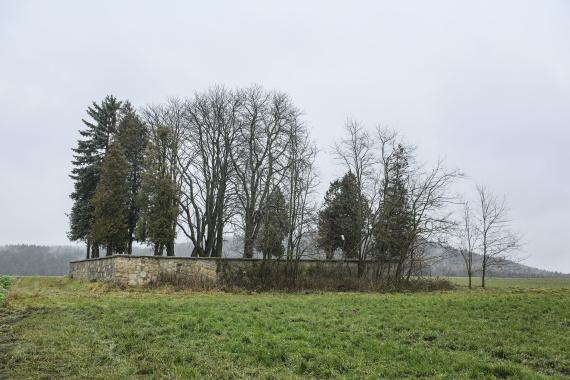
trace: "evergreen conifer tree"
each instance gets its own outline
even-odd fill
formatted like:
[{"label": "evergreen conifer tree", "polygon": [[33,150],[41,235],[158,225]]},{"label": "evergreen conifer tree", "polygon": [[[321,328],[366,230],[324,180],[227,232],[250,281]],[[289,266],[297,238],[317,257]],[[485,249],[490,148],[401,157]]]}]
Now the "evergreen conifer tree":
[{"label": "evergreen conifer tree", "polygon": [[127,250],[127,254],[132,254],[132,244],[134,239],[135,229],[139,218],[140,210],[139,194],[141,189],[144,166],[144,162],[145,152],[148,140],[148,133],[144,124],[140,119],[129,102],[126,102],[122,109],[122,117],[117,130],[117,141],[122,147],[129,165],[127,177],[127,181],[129,189],[128,216],[127,220],[128,224],[128,234],[129,238]]},{"label": "evergreen conifer tree", "polygon": [[126,252],[129,240],[128,231],[128,220],[129,190],[127,180],[127,176],[129,168],[128,162],[120,144],[113,143],[103,161],[101,169],[101,177],[92,201],[94,209],[94,222],[89,235],[89,239],[96,244],[105,245],[107,252],[107,256],[117,253],[122,253]]},{"label": "evergreen conifer tree", "polygon": [[80,131],[81,138],[74,149],[73,169],[70,176],[74,182],[74,190],[71,195],[73,205],[69,216],[70,222],[70,229],[68,233],[68,238],[73,241],[85,241],[87,245],[87,258],[99,256],[98,246],[90,241],[88,237],[94,218],[94,211],[92,201],[99,180],[102,160],[108,150],[111,139],[116,130],[118,117],[118,112],[122,104],[112,96],[107,96],[100,105],[95,102],[87,109],[87,113],[91,120],[82,120],[86,128]]},{"label": "evergreen conifer tree", "polygon": [[[319,233],[318,243],[320,247],[324,249],[328,259],[331,259],[335,250],[341,248],[346,258],[354,258],[358,257],[358,249],[361,242],[363,230],[365,226],[366,211],[368,208],[364,196],[359,196],[359,190],[355,175],[349,171],[340,179],[332,182],[325,196],[325,204],[319,215],[318,229]],[[364,212],[359,212],[359,210],[364,210]]]},{"label": "evergreen conifer tree", "polygon": [[407,154],[404,147],[399,146],[395,149],[393,159],[385,176],[386,185],[382,199],[383,199],[380,210],[379,219],[374,229],[375,253],[382,259],[388,259],[401,258],[405,257],[410,238],[409,231],[412,222],[408,202],[407,176],[409,164]]}]

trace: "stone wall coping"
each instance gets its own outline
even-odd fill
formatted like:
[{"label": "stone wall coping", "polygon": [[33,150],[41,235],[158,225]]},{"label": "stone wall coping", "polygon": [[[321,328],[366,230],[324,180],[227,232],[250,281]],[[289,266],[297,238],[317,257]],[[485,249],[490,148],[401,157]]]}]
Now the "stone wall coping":
[{"label": "stone wall coping", "polygon": [[[177,256],[165,256],[143,255],[113,255],[111,256],[105,256],[94,258],[70,261],[70,263],[76,263],[93,261],[106,260],[118,258],[136,259],[143,258],[161,260],[182,260],[205,261],[217,261],[240,262],[263,262],[264,260],[260,258],[242,258],[220,257],[199,257]],[[300,259],[301,262],[312,262],[335,263],[357,263],[360,261],[356,259],[349,259],[341,260],[337,259],[333,260],[315,259]],[[276,262],[285,262],[288,260],[278,259],[267,260],[269,261]],[[376,260],[366,260],[367,263],[376,263]]]}]

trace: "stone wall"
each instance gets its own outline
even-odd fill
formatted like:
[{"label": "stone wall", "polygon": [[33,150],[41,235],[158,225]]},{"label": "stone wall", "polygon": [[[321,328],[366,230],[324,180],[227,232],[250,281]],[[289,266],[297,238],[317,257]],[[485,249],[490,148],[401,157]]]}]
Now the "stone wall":
[{"label": "stone wall", "polygon": [[217,267],[216,260],[210,259],[202,259],[183,257],[166,257],[144,256],[115,255],[117,256],[104,257],[70,262],[70,277],[81,280],[110,282],[125,285],[144,285],[155,282],[162,276],[166,277],[189,276],[215,281],[217,277]]},{"label": "stone wall", "polygon": [[[256,259],[212,258],[118,255],[70,262],[70,278],[89,281],[101,281],[134,286],[146,285],[166,279],[171,281],[178,279],[217,282],[223,274],[236,273],[262,264],[262,260]],[[310,276],[312,273],[342,273],[349,276],[357,276],[358,266],[357,261],[344,261],[302,260],[298,262],[300,273]],[[373,270],[372,265],[366,265],[366,276],[373,276]],[[272,261],[276,265],[286,265],[286,262]],[[335,272],[330,270],[335,268]]]}]

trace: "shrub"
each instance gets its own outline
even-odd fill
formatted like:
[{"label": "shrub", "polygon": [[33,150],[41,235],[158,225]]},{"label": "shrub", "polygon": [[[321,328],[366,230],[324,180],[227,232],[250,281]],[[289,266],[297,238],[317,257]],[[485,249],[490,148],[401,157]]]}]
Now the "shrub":
[{"label": "shrub", "polygon": [[219,262],[218,273],[219,277],[217,282],[210,278],[198,275],[189,275],[185,276],[161,274],[153,285],[171,285],[178,289],[210,290],[215,289],[227,291],[368,291],[425,291],[448,290],[455,288],[448,280],[429,278],[413,278],[408,281],[388,282],[384,279],[368,273],[364,276],[359,278],[354,267],[350,267],[341,262],[334,264],[326,264],[316,263],[306,266],[294,261],[290,262],[276,260],[272,261],[248,262],[244,266],[225,262]]},{"label": "shrub", "polygon": [[9,287],[11,286],[14,280],[12,277],[6,276],[0,276],[0,307],[4,305],[4,301],[8,292]]}]

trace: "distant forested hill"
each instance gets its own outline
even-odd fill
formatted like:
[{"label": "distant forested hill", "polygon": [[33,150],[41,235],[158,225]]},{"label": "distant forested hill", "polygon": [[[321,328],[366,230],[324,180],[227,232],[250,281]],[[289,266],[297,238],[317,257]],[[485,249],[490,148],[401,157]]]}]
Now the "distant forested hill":
[{"label": "distant forested hill", "polygon": [[11,275],[62,275],[67,274],[69,266],[69,261],[81,259],[85,256],[84,249],[78,247],[68,246],[48,246],[26,245],[10,245],[8,246],[0,246],[0,274]]},{"label": "distant forested hill", "polygon": [[[67,275],[70,261],[83,259],[85,255],[84,247],[68,246],[6,245],[8,246],[0,246],[0,274],[15,275]],[[451,250],[444,252],[440,249],[434,248],[432,253],[433,257],[443,257],[434,261],[430,268],[426,270],[425,274],[444,276],[465,276],[465,271],[462,259],[457,253]],[[501,268],[492,268],[490,276],[499,277],[546,277],[565,276],[561,273],[543,270],[512,262],[507,262]],[[174,247],[177,256],[189,256],[191,251],[191,244],[178,244]],[[239,257],[239,247],[229,243],[224,251],[224,257]],[[138,255],[152,255],[150,248],[137,247],[132,251]],[[476,255],[475,259],[476,267],[481,260],[480,256]]]},{"label": "distant forested hill", "polygon": [[[439,276],[466,276],[465,264],[461,255],[454,249],[434,248],[430,252],[431,256],[435,258],[428,269],[424,273]],[[506,260],[499,266],[489,268],[489,277],[551,277],[570,276],[561,272],[549,271],[528,266],[515,262]],[[473,266],[475,270],[474,276],[479,276],[480,272],[478,270],[481,266],[482,256],[474,253]]]},{"label": "distant forested hill", "polygon": [[[0,274],[11,275],[66,275],[69,270],[69,261],[78,260],[85,258],[85,248],[78,246],[53,246],[25,245],[10,245],[0,246]],[[175,248],[176,254],[182,256],[189,256],[190,250],[187,244],[177,244]],[[143,255],[152,255],[151,249],[144,247],[133,247],[134,254]]]}]

